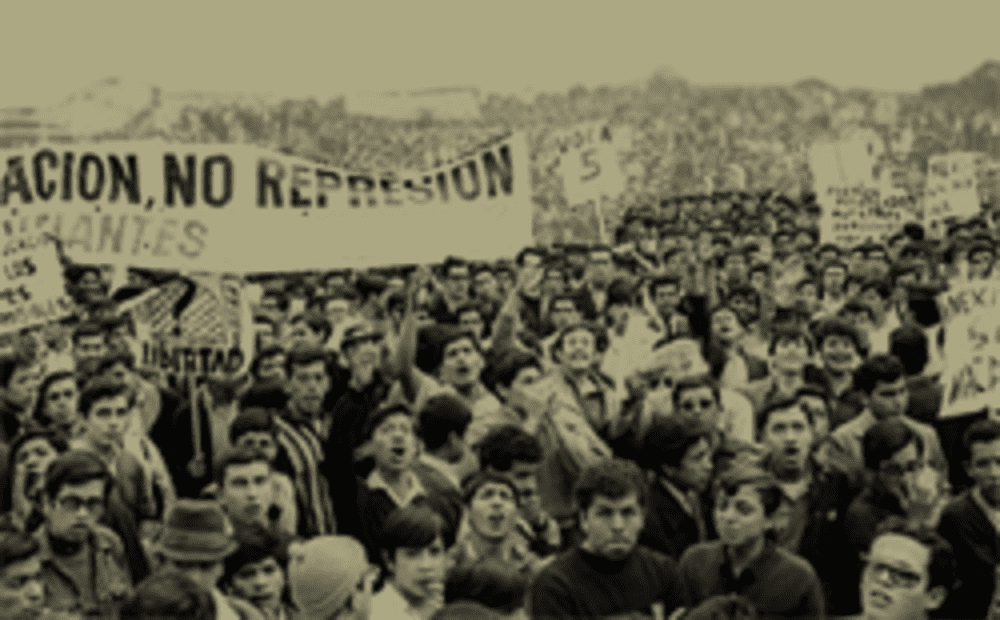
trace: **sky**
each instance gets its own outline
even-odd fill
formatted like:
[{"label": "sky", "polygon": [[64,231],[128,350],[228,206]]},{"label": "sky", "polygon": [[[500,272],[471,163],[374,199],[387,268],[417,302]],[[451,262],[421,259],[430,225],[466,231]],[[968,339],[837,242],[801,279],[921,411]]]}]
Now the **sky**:
[{"label": "sky", "polygon": [[644,78],[664,66],[695,83],[785,83],[816,76],[835,85],[914,91],[925,85],[955,80],[990,58],[1000,58],[1000,37],[996,35],[1000,2],[975,0],[944,3],[886,1],[788,2],[667,2],[555,0],[345,2],[176,0],[161,2],[9,2],[0,12],[3,25],[0,43],[0,106],[53,104],[71,92],[110,75],[159,84],[165,90],[263,91],[285,97],[330,97],[362,91],[474,84],[485,91],[514,92],[563,90],[578,82],[589,86]]}]

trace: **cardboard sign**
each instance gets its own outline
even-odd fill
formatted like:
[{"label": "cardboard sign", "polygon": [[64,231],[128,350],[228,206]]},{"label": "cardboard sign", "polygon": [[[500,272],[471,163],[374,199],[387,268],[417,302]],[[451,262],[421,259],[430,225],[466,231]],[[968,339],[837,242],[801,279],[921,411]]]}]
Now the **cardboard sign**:
[{"label": "cardboard sign", "polygon": [[943,155],[931,156],[928,160],[928,167],[926,191],[925,220],[926,224],[931,231],[939,231],[944,220],[950,217],[966,219],[980,215],[980,199],[977,190],[977,180],[988,162],[984,153],[956,152]]},{"label": "cardboard sign", "polygon": [[559,149],[558,167],[563,179],[566,199],[570,205],[585,203],[591,200],[599,200],[603,197],[616,197],[624,191],[624,179],[618,159],[618,152],[609,126],[603,122],[579,126],[568,132],[563,132],[553,138]]},{"label": "cardboard sign", "polygon": [[942,418],[955,417],[977,413],[987,406],[996,406],[1000,392],[1000,306],[1000,282],[982,281],[961,284],[942,294],[939,300],[945,323],[944,371],[942,377],[944,397],[940,414]]},{"label": "cardboard sign", "polygon": [[120,264],[150,268],[236,272],[307,270],[434,262],[449,254],[487,261],[512,254],[532,242],[530,188],[525,139],[518,133],[444,166],[419,173],[368,173],[346,171],[244,145],[172,145],[155,141],[48,146],[0,153],[0,240],[48,233],[63,241],[65,251],[74,261],[87,264]]},{"label": "cardboard sign", "polygon": [[55,246],[52,242],[26,243],[7,244],[2,253],[2,269],[0,273],[0,333],[14,332],[24,328],[59,320],[73,313],[74,303],[66,294],[62,266],[59,261]]}]

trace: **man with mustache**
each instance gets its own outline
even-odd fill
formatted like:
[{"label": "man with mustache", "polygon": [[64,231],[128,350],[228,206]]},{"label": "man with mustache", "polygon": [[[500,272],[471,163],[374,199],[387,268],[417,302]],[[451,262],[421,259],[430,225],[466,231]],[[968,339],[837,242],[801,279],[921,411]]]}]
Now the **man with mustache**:
[{"label": "man with mustache", "polygon": [[645,507],[648,493],[642,473],[633,463],[618,459],[608,459],[584,470],[575,489],[583,540],[580,545],[561,555],[540,571],[530,588],[528,613],[532,618],[563,619],[621,617],[650,615],[667,619],[682,603],[681,587],[675,562],[666,556],[637,544],[645,519]]},{"label": "man with mustache", "polygon": [[[946,618],[967,617],[946,614],[943,609],[937,614],[943,603],[955,595],[948,595],[955,583],[956,556],[948,542],[930,528],[915,526],[895,517],[886,521],[864,557],[864,568],[860,582],[863,620],[925,620],[932,616]],[[974,617],[978,619],[986,617],[985,613]],[[992,579],[992,569],[987,576]]]},{"label": "man with mustache", "polygon": [[1000,562],[1000,422],[993,420],[979,420],[966,431],[965,444],[969,457],[964,466],[974,482],[973,487],[951,502],[942,513],[939,531],[952,544],[957,562],[959,586],[941,608],[942,616],[957,619],[986,617],[994,590],[994,569]]}]

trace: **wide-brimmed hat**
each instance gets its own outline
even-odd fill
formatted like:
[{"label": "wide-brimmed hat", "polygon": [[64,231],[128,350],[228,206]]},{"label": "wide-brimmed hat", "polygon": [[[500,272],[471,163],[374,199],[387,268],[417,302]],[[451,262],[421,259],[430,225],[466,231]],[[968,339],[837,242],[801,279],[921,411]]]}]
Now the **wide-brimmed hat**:
[{"label": "wide-brimmed hat", "polygon": [[209,500],[178,499],[172,509],[167,513],[162,531],[155,545],[155,550],[167,558],[182,561],[205,562],[221,561],[237,550],[238,544],[235,539],[232,525],[217,501]]}]

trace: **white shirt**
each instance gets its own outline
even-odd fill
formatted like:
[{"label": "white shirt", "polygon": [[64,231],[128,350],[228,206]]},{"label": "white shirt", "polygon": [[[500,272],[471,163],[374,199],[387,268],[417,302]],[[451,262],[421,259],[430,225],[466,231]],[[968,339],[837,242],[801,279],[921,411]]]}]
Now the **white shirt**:
[{"label": "white shirt", "polygon": [[387,583],[379,593],[372,597],[370,612],[370,620],[423,620],[418,612],[405,600],[392,583]]},{"label": "white shirt", "polygon": [[408,506],[419,497],[426,497],[427,493],[416,474],[411,471],[406,471],[403,475],[407,482],[407,490],[405,496],[399,496],[393,488],[389,486],[377,468],[367,478],[366,483],[369,489],[373,491],[379,489],[385,491],[391,500],[395,503],[397,507],[403,508]]},{"label": "white shirt", "polygon": [[212,594],[215,604],[216,609],[215,616],[215,620],[241,620],[240,616],[231,606],[226,596],[221,593],[218,589],[213,589]]}]

